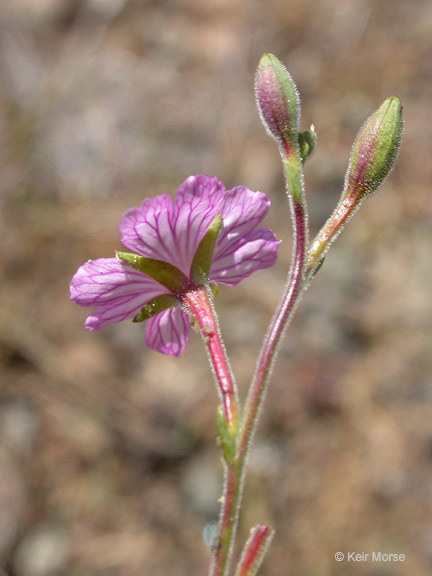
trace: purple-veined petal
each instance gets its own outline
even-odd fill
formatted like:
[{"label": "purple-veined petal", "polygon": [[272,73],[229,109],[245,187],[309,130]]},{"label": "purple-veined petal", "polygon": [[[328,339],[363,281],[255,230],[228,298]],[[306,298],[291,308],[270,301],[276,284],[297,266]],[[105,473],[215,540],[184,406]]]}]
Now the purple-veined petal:
[{"label": "purple-veined petal", "polygon": [[140,207],[129,210],[123,215],[120,223],[121,239],[124,245],[141,255],[169,262],[181,270],[185,275],[189,275],[191,264],[196,250],[209,225],[220,211],[222,206],[224,194],[224,185],[216,179],[201,175],[189,177],[178,189],[173,204],[168,196],[164,195],[158,196],[150,200],[145,200]]},{"label": "purple-veined petal", "polygon": [[145,332],[145,338],[147,346],[164,354],[172,356],[179,356],[183,351],[188,339],[189,323],[187,316],[178,308],[171,308],[158,314],[146,321]]},{"label": "purple-veined petal", "polygon": [[87,318],[85,325],[87,329],[94,330],[106,325],[129,318],[133,318],[138,311],[148,302],[159,295],[169,293],[169,291],[154,280],[131,267],[113,258],[92,260],[81,266],[73,277],[70,287],[70,297],[73,302],[85,307],[94,306],[98,308]]},{"label": "purple-veined petal", "polygon": [[160,195],[150,199],[145,199],[139,207],[132,208],[124,213],[121,219],[119,227],[121,234],[121,240],[124,245],[138,254],[147,257],[165,261],[175,265],[176,252],[173,243],[173,232],[171,224],[172,210],[173,210],[171,198],[166,195]]},{"label": "purple-veined petal", "polygon": [[222,257],[224,254],[231,253],[235,247],[239,247],[244,243],[244,239],[247,234],[256,228],[266,215],[270,205],[270,201],[265,194],[258,192],[254,192],[243,186],[238,186],[228,191],[224,194],[224,202],[222,210],[222,217],[223,225],[216,244],[214,254],[215,259]]},{"label": "purple-veined petal", "polygon": [[270,267],[275,263],[277,256],[277,251],[279,243],[272,231],[262,228],[263,229],[253,230],[233,246],[231,251],[225,250],[225,254],[213,260],[208,281],[231,285],[235,285],[252,274],[253,272]]},{"label": "purple-veined petal", "polygon": [[193,258],[200,242],[214,218],[220,213],[223,204],[224,186],[217,178],[210,178],[204,175],[190,176],[178,189],[174,200],[173,217],[173,226],[178,266],[185,274],[189,274]]}]

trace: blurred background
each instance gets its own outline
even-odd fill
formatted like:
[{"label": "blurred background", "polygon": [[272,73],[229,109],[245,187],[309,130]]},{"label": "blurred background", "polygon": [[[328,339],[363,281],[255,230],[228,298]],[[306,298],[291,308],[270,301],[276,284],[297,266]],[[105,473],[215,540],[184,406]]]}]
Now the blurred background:
[{"label": "blurred background", "polygon": [[[253,522],[270,522],[277,532],[261,574],[266,576],[425,575],[432,573],[432,418],[431,267],[432,3],[427,0],[170,0],[0,0],[0,574],[10,576],[153,576],[205,574],[211,557],[202,540],[202,527],[217,516],[222,476],[213,423],[217,398],[200,340],[194,336],[178,360],[145,349],[142,326],[126,322],[91,334],[82,327],[87,311],[69,303],[68,283],[79,265],[90,258],[111,257],[120,246],[118,224],[121,213],[148,197],[171,192],[190,174],[217,175],[229,188],[239,184],[268,193],[273,203],[265,224],[283,240],[276,267],[256,274],[233,290],[222,286],[216,302],[223,331],[243,397],[264,332],[282,290],[290,258],[291,232],[277,148],[260,125],[254,102],[253,75],[262,52],[273,52],[284,61],[302,93],[302,130],[314,123],[319,138],[316,151],[305,167],[311,231],[315,234],[338,200],[353,138],[364,120],[388,95],[397,94],[404,104],[406,130],[396,168],[380,192],[368,201],[335,245],[299,309],[282,348],[250,462],[240,539],[243,543]],[[336,551],[405,553],[405,563],[335,562]]]}]

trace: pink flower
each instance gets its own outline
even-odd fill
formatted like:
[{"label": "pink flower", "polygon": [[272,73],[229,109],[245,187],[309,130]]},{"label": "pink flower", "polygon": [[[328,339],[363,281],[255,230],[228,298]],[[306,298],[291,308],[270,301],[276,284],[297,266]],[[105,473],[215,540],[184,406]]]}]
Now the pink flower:
[{"label": "pink flower", "polygon": [[[121,242],[139,256],[119,252],[117,258],[105,258],[89,261],[79,268],[70,283],[71,300],[82,306],[97,308],[86,318],[85,327],[89,330],[96,330],[106,325],[129,319],[141,320],[146,318],[145,337],[147,347],[168,355],[180,356],[188,339],[189,323],[187,315],[182,308],[182,294],[208,282],[235,285],[255,271],[274,265],[279,242],[270,230],[257,227],[267,213],[270,202],[264,193],[251,191],[242,185],[226,191],[223,184],[215,178],[199,175],[190,177],[179,187],[173,201],[167,194],[144,200],[141,206],[127,210],[120,222]],[[216,221],[219,214],[222,223],[209,253],[209,268],[204,280],[197,280],[195,257],[201,242]],[[149,275],[143,272],[148,263],[153,267],[155,263],[160,267],[155,273],[152,267]],[[160,268],[166,276],[160,276]]]}]

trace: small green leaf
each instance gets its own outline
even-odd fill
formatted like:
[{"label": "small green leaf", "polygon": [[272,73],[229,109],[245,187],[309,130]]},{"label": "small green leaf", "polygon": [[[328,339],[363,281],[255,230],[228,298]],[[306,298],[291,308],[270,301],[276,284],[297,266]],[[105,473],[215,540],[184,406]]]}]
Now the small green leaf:
[{"label": "small green leaf", "polygon": [[149,258],[126,252],[116,251],[116,257],[121,261],[131,266],[155,280],[167,288],[172,292],[175,293],[181,290],[187,285],[188,281],[184,274],[176,267],[166,262],[160,260]]},{"label": "small green leaf", "polygon": [[207,283],[208,278],[212,261],[213,254],[216,242],[222,223],[222,218],[219,213],[214,219],[207,230],[198,247],[192,263],[190,275],[195,285],[203,285]]},{"label": "small green leaf", "polygon": [[311,125],[311,129],[298,134],[298,139],[300,155],[303,165],[306,160],[312,153],[314,149],[316,142],[317,137],[313,127]]},{"label": "small green leaf", "polygon": [[148,319],[162,311],[170,308],[177,305],[178,301],[173,297],[169,295],[160,295],[149,302],[142,308],[134,318],[132,322],[142,322]]},{"label": "small green leaf", "polygon": [[225,460],[228,464],[232,464],[235,459],[236,446],[236,442],[235,438],[229,430],[225,418],[222,405],[219,405],[217,409],[216,419],[217,437],[217,443],[220,447],[222,451]]}]

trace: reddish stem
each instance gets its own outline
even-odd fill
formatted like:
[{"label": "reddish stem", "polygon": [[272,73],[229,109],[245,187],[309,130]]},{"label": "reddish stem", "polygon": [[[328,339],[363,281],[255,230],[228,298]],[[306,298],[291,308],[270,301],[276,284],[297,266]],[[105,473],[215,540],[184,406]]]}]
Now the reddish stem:
[{"label": "reddish stem", "polygon": [[359,196],[358,191],[351,186],[343,195],[333,213],[326,223],[322,228],[312,243],[308,256],[308,263],[306,275],[308,277],[336,239],[348,221],[353,215],[359,207],[365,196]]},{"label": "reddish stem", "polygon": [[234,542],[242,496],[247,458],[253,433],[257,426],[258,421],[276,354],[278,345],[291,318],[302,292],[304,275],[306,247],[308,236],[306,210],[302,191],[303,185],[300,167],[295,173],[291,172],[289,181],[287,185],[291,193],[289,199],[293,223],[294,235],[293,258],[288,283],[280,303],[272,321],[264,342],[250,388],[240,427],[235,461],[226,468],[225,484],[220,523],[220,542],[210,570],[210,576],[225,576],[229,570],[230,560]]},{"label": "reddish stem", "polygon": [[291,198],[294,230],[294,253],[289,280],[264,342],[258,362],[257,367],[249,392],[244,412],[237,453],[240,460],[245,461],[251,437],[257,425],[258,419],[273,366],[278,346],[301,295],[307,238],[307,224],[304,204]]},{"label": "reddish stem", "polygon": [[[198,326],[207,350],[223,408],[225,421],[233,436],[237,433],[237,421],[238,403],[237,392],[234,379],[220,334],[217,317],[214,310],[210,290],[203,287],[199,287],[185,293],[182,298],[182,302],[187,312],[193,316]],[[235,462],[229,463],[225,461],[225,472],[222,509],[219,521],[219,543],[211,567],[211,573],[215,575],[223,574],[227,568],[232,549],[236,524],[236,518],[232,516],[232,511],[236,509],[236,503],[238,499],[238,490],[241,483],[237,475],[238,470]]]},{"label": "reddish stem", "polygon": [[246,544],[237,569],[236,576],[254,576],[257,572],[273,536],[274,532],[270,527],[263,524],[259,524],[252,529],[250,537]]},{"label": "reddish stem", "polygon": [[206,287],[201,286],[185,293],[182,297],[182,302],[188,313],[192,314],[198,326],[208,353],[224,412],[225,420],[229,429],[235,432],[237,425],[237,392],[234,379],[224,346],[220,336],[220,332],[217,317],[214,309],[210,290],[206,290]]}]

